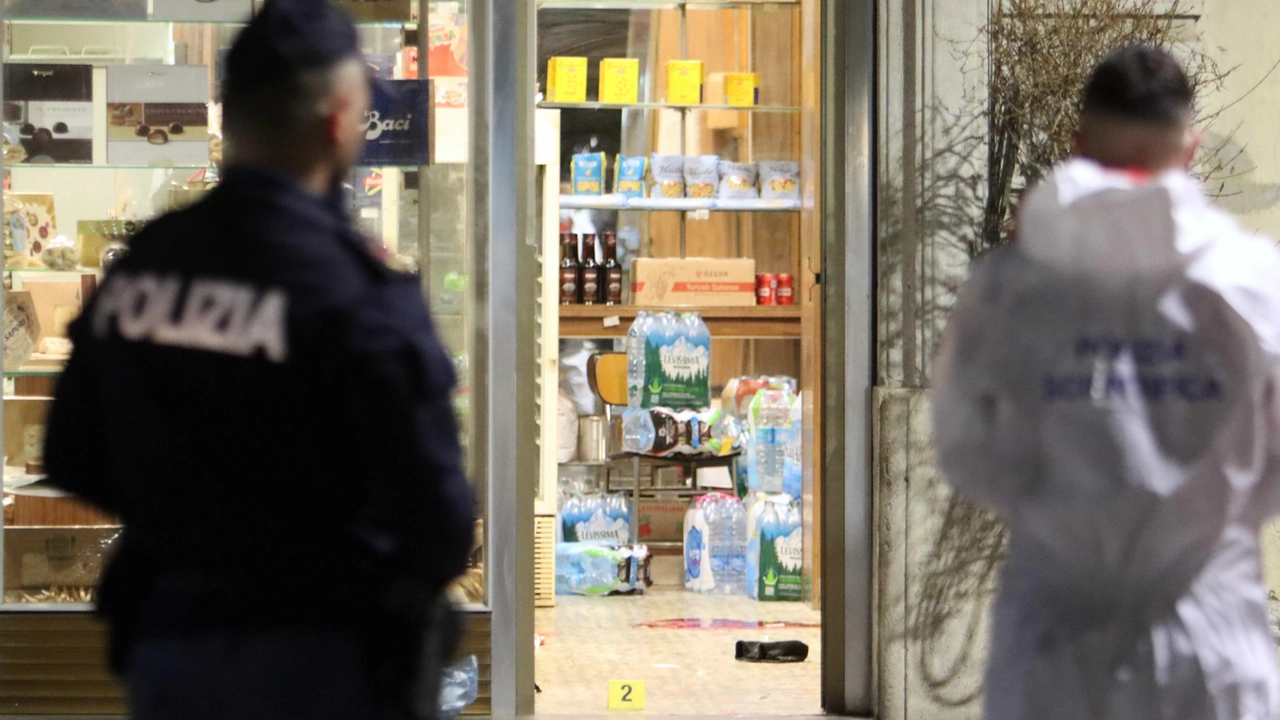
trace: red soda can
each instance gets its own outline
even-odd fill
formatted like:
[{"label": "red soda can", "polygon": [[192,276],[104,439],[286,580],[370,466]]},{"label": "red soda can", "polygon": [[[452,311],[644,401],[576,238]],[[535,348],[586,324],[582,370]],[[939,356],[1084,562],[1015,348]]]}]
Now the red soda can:
[{"label": "red soda can", "polygon": [[776,300],[776,304],[780,306],[789,306],[794,305],[794,280],[792,275],[788,274],[781,274],[777,276],[777,284],[775,292]]},{"label": "red soda can", "polygon": [[767,305],[771,306],[777,304],[777,297],[776,292],[778,285],[778,276],[771,274],[758,274],[756,278],[756,289],[757,305]]}]

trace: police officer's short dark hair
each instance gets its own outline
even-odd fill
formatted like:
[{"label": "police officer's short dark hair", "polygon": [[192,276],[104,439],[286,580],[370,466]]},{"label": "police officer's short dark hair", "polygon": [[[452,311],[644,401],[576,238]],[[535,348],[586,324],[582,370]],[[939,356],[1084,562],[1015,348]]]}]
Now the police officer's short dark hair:
[{"label": "police officer's short dark hair", "polygon": [[1095,68],[1084,90],[1081,106],[1083,115],[1166,126],[1180,125],[1189,121],[1193,115],[1194,88],[1179,62],[1166,51],[1147,45],[1135,44],[1116,50]]},{"label": "police officer's short dark hair", "polygon": [[286,142],[320,118],[324,110],[323,105],[334,89],[334,69],[344,61],[360,57],[357,32],[349,17],[325,0],[267,0],[263,9],[238,36],[227,56],[223,86],[224,126],[232,138],[250,136],[263,140]]},{"label": "police officer's short dark hair", "polygon": [[322,118],[323,104],[329,97],[334,87],[333,67],[301,70],[278,74],[268,80],[241,87],[229,80],[223,86],[223,120],[226,131],[232,138],[249,136],[260,139],[274,138],[286,142]]}]

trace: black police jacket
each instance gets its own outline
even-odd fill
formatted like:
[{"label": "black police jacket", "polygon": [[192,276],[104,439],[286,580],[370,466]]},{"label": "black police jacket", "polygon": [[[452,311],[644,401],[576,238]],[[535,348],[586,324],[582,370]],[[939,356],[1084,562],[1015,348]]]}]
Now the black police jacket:
[{"label": "black police jacket", "polygon": [[232,171],[202,202],[154,221],[132,241],[130,254],[114,267],[69,332],[75,348],[58,386],[47,429],[45,460],[51,482],[123,518],[125,539],[103,582],[101,603],[115,630],[116,661],[134,635],[203,627],[282,626],[359,627],[390,606],[426,613],[424,602],[464,570],[473,539],[474,497],[465,480],[451,400],[454,367],[435,334],[416,279],[384,267],[336,206],[283,179],[245,169]]}]

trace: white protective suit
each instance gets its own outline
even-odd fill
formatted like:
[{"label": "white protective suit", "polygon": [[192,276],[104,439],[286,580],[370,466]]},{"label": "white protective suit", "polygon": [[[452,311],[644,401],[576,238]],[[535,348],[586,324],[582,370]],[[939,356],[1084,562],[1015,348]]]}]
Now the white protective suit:
[{"label": "white protective suit", "polygon": [[1075,159],[1060,167],[1025,199],[1017,242],[978,261],[951,317],[934,387],[935,437],[943,472],[960,493],[998,512],[1012,532],[997,602],[985,701],[988,720],[1274,720],[1280,691],[1260,572],[1258,537],[1262,521],[1280,510],[1275,368],[1280,351],[1280,255],[1270,240],[1252,237],[1208,202],[1198,182],[1180,171],[1146,179]]}]

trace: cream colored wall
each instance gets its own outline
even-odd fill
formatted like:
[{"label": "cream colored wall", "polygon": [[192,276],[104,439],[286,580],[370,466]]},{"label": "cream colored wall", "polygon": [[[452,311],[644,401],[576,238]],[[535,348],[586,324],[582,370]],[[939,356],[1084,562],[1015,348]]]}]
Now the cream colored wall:
[{"label": "cream colored wall", "polygon": [[[1272,0],[1203,0],[1203,14],[1198,23],[1204,47],[1224,68],[1235,68],[1222,91],[1209,99],[1207,108],[1230,106],[1206,133],[1207,141],[1214,142],[1230,135],[1229,152],[1240,152],[1237,170],[1248,172],[1244,176],[1227,182],[1219,202],[1238,216],[1244,225],[1280,239],[1280,113],[1276,110],[1280,97],[1280,35],[1274,29],[1280,25],[1280,4]],[[1273,523],[1263,531],[1264,574],[1267,587],[1280,593],[1280,523]]]},{"label": "cream colored wall", "polygon": [[1242,177],[1227,181],[1219,203],[1239,216],[1247,226],[1280,238],[1280,114],[1275,111],[1280,94],[1280,35],[1275,30],[1280,24],[1280,4],[1272,0],[1203,0],[1203,12],[1198,23],[1204,50],[1217,60],[1222,68],[1235,68],[1221,91],[1206,99],[1206,108],[1230,106],[1214,124],[1207,128],[1206,139],[1208,143],[1220,142],[1228,138],[1228,153],[1240,152],[1236,170],[1247,173]]}]

